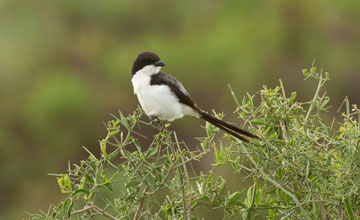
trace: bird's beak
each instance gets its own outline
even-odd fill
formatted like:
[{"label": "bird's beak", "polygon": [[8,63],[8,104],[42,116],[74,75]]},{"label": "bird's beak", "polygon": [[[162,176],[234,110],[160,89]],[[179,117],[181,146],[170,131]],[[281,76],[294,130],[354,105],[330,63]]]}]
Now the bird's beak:
[{"label": "bird's beak", "polygon": [[154,65],[157,66],[161,66],[159,67],[165,66],[165,62],[162,60],[157,61]]}]

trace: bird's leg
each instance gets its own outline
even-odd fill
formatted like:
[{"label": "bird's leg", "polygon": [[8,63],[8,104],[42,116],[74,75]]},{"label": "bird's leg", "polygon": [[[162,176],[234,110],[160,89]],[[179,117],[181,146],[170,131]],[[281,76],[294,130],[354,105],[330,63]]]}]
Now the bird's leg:
[{"label": "bird's leg", "polygon": [[149,116],[150,120],[150,121],[149,125],[153,125],[155,122],[157,125],[157,129],[161,132],[168,127],[168,121],[162,120],[161,120],[156,116]]},{"label": "bird's leg", "polygon": [[154,123],[160,123],[160,119],[156,116],[150,115],[149,117],[150,121],[149,125],[152,125]]}]

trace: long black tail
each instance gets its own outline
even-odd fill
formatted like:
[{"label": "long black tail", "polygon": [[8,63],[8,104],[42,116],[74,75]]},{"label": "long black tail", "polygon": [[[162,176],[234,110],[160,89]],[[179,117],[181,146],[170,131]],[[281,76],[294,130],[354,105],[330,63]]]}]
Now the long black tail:
[{"label": "long black tail", "polygon": [[255,135],[254,135],[247,131],[243,130],[228,123],[216,118],[213,116],[201,110],[199,110],[200,118],[201,118],[212,124],[217,127],[245,142],[249,143],[248,139],[240,135],[243,135],[252,138],[258,139],[259,138]]}]

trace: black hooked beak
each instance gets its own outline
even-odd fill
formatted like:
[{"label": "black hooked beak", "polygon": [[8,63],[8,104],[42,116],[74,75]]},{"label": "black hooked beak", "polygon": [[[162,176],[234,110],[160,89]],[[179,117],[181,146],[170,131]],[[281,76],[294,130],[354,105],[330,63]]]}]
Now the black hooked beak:
[{"label": "black hooked beak", "polygon": [[154,65],[157,66],[161,66],[159,67],[165,66],[165,62],[162,60],[157,61]]}]

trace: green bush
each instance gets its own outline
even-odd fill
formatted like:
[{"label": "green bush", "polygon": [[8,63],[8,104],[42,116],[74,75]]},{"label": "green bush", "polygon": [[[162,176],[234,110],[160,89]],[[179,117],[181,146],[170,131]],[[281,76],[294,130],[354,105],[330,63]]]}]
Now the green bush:
[{"label": "green bush", "polygon": [[[121,113],[107,124],[108,135],[100,142],[101,155],[97,156],[88,151],[89,158],[69,167],[68,173],[56,176],[62,193],[66,194],[66,199],[57,206],[52,205],[47,213],[31,214],[32,219],[94,219],[98,216],[108,219],[202,219],[200,207],[221,211],[225,219],[360,219],[360,154],[359,150],[360,134],[360,111],[355,104],[351,108],[348,100],[344,100],[346,111],[341,116],[343,122],[327,124],[322,117],[322,113],[328,109],[329,98],[321,90],[329,78],[328,73],[317,72],[315,67],[303,71],[305,78],[318,79],[318,87],[311,101],[303,103],[296,101],[296,92],[287,97],[281,81],[279,86],[273,89],[264,88],[258,94],[260,100],[258,106],[253,103],[256,96],[247,95],[240,102],[231,89],[232,94],[237,105],[236,114],[243,120],[250,131],[257,134],[261,139],[246,144],[229,135],[216,139],[218,129],[207,123],[205,128],[207,136],[201,139],[198,147],[189,147],[184,143],[178,141],[176,133],[166,128],[154,136],[149,146],[140,145],[141,139],[147,138],[136,132],[137,126],[145,123],[140,120],[142,113],[141,109],[126,117]],[[253,180],[253,185],[245,190],[241,188],[231,191],[227,188],[227,180],[220,176],[215,176],[212,171],[196,173],[192,166],[192,162],[200,160],[208,153],[214,153],[215,166],[231,165],[235,175],[246,171],[246,176],[238,176]]]}]

